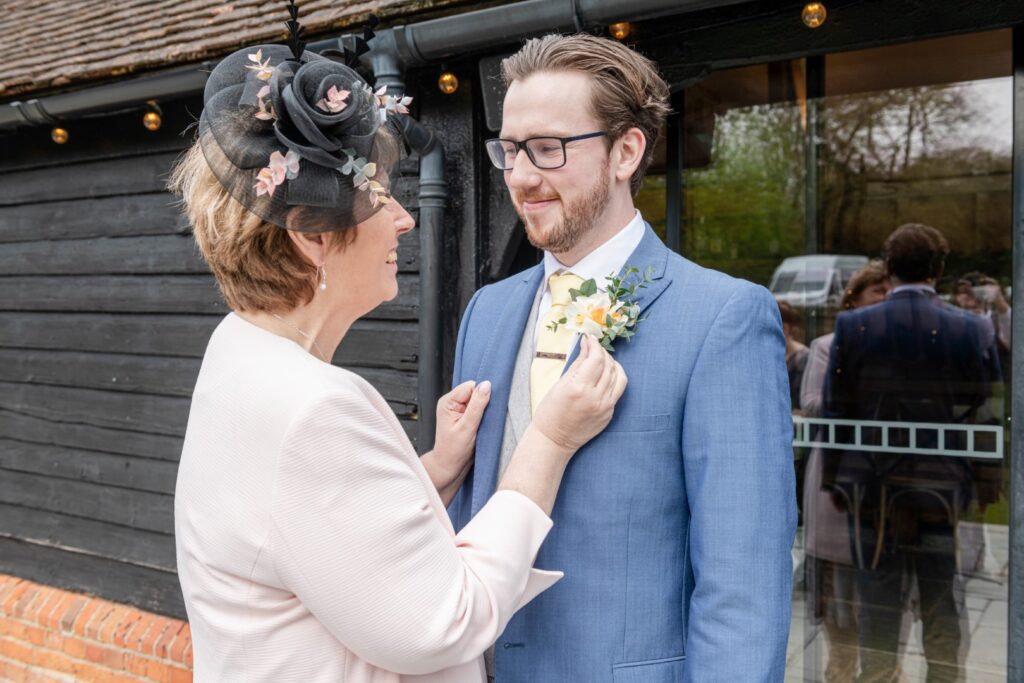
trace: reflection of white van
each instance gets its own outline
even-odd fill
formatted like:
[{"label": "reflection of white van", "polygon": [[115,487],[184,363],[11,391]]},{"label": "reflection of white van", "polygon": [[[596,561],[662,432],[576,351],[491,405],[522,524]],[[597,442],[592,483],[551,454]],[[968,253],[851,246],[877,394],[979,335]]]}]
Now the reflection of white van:
[{"label": "reflection of white van", "polygon": [[868,258],[864,256],[822,255],[808,255],[787,258],[776,268],[768,287],[776,299],[800,307],[837,307],[842,296],[846,284],[854,273],[868,262]]}]

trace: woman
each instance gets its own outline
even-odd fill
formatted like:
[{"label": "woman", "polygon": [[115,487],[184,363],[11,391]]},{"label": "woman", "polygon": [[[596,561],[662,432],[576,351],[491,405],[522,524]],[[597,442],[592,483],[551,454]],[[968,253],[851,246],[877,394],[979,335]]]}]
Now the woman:
[{"label": "woman", "polygon": [[[858,669],[858,632],[855,620],[855,601],[847,511],[836,506],[838,493],[822,488],[823,468],[823,454],[820,448],[814,448],[809,458],[803,492],[804,531],[806,555],[809,559],[811,589],[815,595],[814,617],[824,618],[828,657],[825,680],[837,683],[855,680]],[[830,333],[812,340],[808,360],[800,389],[800,403],[803,414],[808,417],[821,416],[825,378],[834,334]],[[875,259],[857,271],[851,278],[840,303],[841,310],[851,310],[875,304],[884,300],[892,287],[883,262]]]},{"label": "woman", "polygon": [[[812,340],[809,350],[809,355],[799,388],[801,409],[804,415],[812,417],[821,415],[825,374],[829,363],[829,354],[834,334],[830,333]],[[851,278],[840,302],[840,310],[851,310],[879,303],[885,299],[892,287],[884,265],[880,260],[873,260],[854,273]]]},{"label": "woman", "polygon": [[621,368],[589,337],[582,339],[580,357],[541,403],[495,494],[463,531],[456,536],[444,509],[471,467],[476,430],[490,393],[488,383],[460,385],[439,401],[436,449],[419,459],[385,400],[363,379],[329,363],[352,322],[397,294],[398,237],[414,228],[413,218],[388,194],[387,183],[397,147],[383,121],[405,104],[372,92],[352,69],[328,59],[271,45],[232,54],[213,71],[207,84],[198,140],[174,170],[170,186],[181,194],[199,246],[232,310],[211,337],[195,389],[176,488],[175,510],[178,569],[192,631],[196,681],[482,682],[482,656],[516,611],[561,576],[530,568],[551,523],[549,517],[564,469],[577,449],[606,426],[627,382]]},{"label": "woman", "polygon": [[780,313],[786,345],[785,360],[789,379],[792,411],[799,411],[801,407],[800,400],[800,389],[807,362],[809,351],[807,346],[797,339],[797,335],[802,325],[802,320],[800,315],[792,305],[782,301],[777,301]]}]

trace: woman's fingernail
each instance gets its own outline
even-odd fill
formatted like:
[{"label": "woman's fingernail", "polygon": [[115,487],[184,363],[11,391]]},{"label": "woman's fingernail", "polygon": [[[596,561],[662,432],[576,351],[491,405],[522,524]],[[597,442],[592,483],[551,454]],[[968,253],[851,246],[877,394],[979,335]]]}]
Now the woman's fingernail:
[{"label": "woman's fingernail", "polygon": [[489,394],[491,390],[491,385],[490,381],[484,381],[478,385],[478,389],[481,395],[485,395],[485,396]]}]

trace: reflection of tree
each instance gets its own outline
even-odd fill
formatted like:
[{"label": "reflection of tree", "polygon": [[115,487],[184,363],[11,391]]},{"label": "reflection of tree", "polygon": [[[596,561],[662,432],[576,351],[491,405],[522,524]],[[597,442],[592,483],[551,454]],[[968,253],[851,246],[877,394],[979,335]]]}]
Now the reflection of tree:
[{"label": "reflection of tree", "polygon": [[[960,261],[1009,254],[1008,215],[1002,218],[999,208],[1009,199],[1009,152],[993,150],[979,139],[978,122],[986,120],[971,83],[948,86],[927,86],[827,98],[818,102],[819,202],[823,252],[877,255],[885,236],[898,224],[910,220],[933,223],[947,234]],[[720,110],[716,116],[710,166],[686,171],[686,247],[698,259],[755,281],[766,282],[781,257],[805,253],[804,192],[807,135],[796,103],[789,104]],[[983,131],[1007,139],[1010,131]]]},{"label": "reflection of tree", "polygon": [[896,183],[949,176],[955,174],[986,172],[986,168],[972,165],[965,168],[964,161],[980,162],[976,149],[963,146],[969,125],[978,118],[964,87],[933,87],[929,86],[829,98],[822,103],[822,126],[820,138],[822,227],[827,251],[850,247],[877,253],[877,230],[863,231],[870,183]]},{"label": "reflection of tree", "polygon": [[803,253],[803,231],[792,229],[803,225],[803,145],[799,111],[790,106],[759,106],[748,109],[727,111],[716,118],[710,166],[686,172],[686,250],[704,262],[730,261],[747,263],[748,272],[742,276],[766,282],[774,267],[774,263],[758,264],[751,261],[778,254]]}]

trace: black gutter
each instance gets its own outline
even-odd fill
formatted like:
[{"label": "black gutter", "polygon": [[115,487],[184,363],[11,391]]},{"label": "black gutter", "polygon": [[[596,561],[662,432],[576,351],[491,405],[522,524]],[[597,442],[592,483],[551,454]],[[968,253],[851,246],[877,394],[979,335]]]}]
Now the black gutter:
[{"label": "black gutter", "polygon": [[399,26],[379,32],[373,43],[393,44],[402,63],[406,66],[423,66],[451,57],[492,50],[496,47],[546,33],[583,31],[591,27],[622,21],[641,21],[654,18],[741,3],[749,0],[631,0],[627,3],[620,0],[525,0],[520,2],[422,22],[407,26]]},{"label": "black gutter", "polygon": [[[520,2],[382,30],[372,42],[373,51],[363,58],[372,65],[378,78],[377,68],[400,74],[402,68],[427,65],[448,57],[489,51],[525,38],[546,33],[581,30],[617,21],[638,21],[745,2],[750,0],[632,0],[629,4],[616,0],[525,0]],[[214,63],[205,62],[200,65],[45,97],[11,102],[0,106],[0,130],[26,125],[43,125],[92,113],[143,105],[149,100],[167,100],[199,94]],[[309,48],[318,51],[328,48],[337,48],[344,37],[310,43]]]},{"label": "black gutter", "polygon": [[116,82],[26,101],[13,101],[4,106],[0,105],[0,130],[26,125],[51,125],[61,120],[137,105],[141,106],[149,100],[169,100],[194,95],[202,91],[214,63],[204,62],[186,68],[163,72],[154,75]]}]

